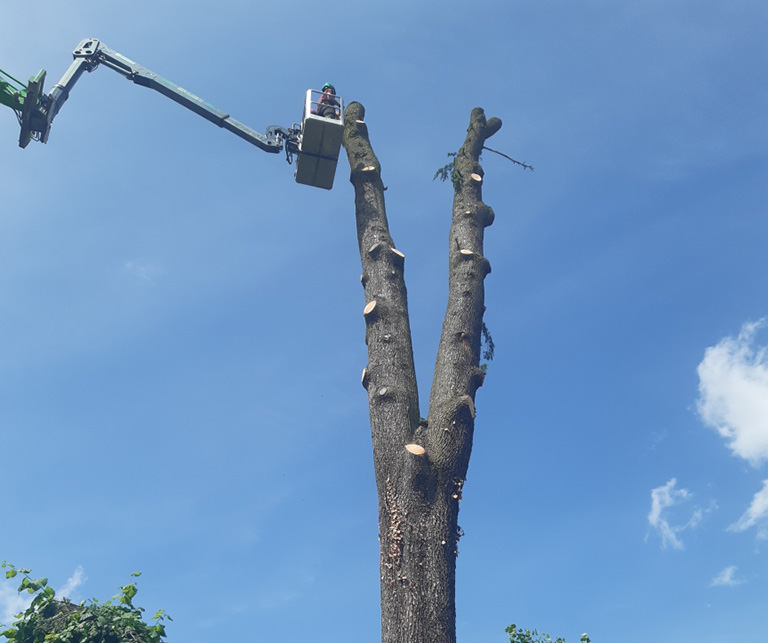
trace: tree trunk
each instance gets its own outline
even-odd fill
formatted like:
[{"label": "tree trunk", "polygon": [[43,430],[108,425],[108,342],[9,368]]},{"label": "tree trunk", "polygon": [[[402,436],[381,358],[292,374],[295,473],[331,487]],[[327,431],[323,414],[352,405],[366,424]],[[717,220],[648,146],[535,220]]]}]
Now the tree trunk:
[{"label": "tree trunk", "polygon": [[500,119],[486,120],[482,109],[473,109],[465,142],[456,157],[452,179],[455,189],[452,224],[449,236],[449,300],[436,362],[427,421],[420,417],[404,276],[404,255],[396,249],[388,229],[380,167],[369,141],[363,105],[351,102],[345,113],[346,124],[343,142],[348,155],[355,194],[357,230],[363,275],[368,363],[361,376],[369,401],[375,472],[379,503],[379,520],[382,627],[382,643],[455,643],[455,568],[459,537],[458,512],[472,444],[476,393],[485,375],[479,366],[484,306],[484,279],[491,267],[483,255],[483,229],[493,222],[493,211],[482,202],[483,171],[478,160],[485,140],[501,128]]}]

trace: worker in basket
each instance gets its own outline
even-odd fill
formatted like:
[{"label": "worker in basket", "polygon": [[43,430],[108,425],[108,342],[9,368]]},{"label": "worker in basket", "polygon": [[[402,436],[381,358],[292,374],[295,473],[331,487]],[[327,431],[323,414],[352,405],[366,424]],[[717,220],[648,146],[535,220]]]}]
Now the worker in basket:
[{"label": "worker in basket", "polygon": [[331,83],[325,83],[322,88],[322,95],[318,101],[317,108],[315,112],[317,115],[328,118],[339,119],[339,109],[340,105],[336,97],[336,91],[334,87]]}]

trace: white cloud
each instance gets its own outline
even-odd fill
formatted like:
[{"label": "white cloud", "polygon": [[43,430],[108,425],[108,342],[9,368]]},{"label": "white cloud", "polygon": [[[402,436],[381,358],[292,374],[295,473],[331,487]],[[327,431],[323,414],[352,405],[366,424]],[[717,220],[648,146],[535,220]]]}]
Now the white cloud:
[{"label": "white cloud", "polygon": [[25,593],[20,595],[16,589],[18,584],[11,581],[0,584],[0,623],[6,625],[10,625],[14,620],[15,615],[25,610],[30,603],[33,597]]},{"label": "white cloud", "polygon": [[75,590],[81,586],[86,580],[82,566],[78,566],[73,573],[73,574],[65,583],[61,588],[56,591],[57,598],[68,598],[73,599]]},{"label": "white cloud", "polygon": [[673,477],[664,485],[651,490],[651,509],[648,515],[649,526],[658,532],[661,538],[663,548],[671,547],[680,551],[684,546],[679,534],[687,529],[694,529],[701,521],[705,511],[696,506],[687,520],[681,524],[674,525],[670,523],[670,509],[688,501],[693,495],[686,489],[676,489],[677,480]]},{"label": "white cloud", "polygon": [[768,480],[765,480],[762,489],[756,493],[749,507],[739,520],[728,527],[728,531],[742,532],[758,524],[758,538],[763,539],[768,539],[768,507]]},{"label": "white cloud", "polygon": [[698,365],[699,387],[698,412],[704,423],[716,429],[728,442],[728,446],[734,454],[748,461],[755,466],[768,459],[768,346],[754,346],[754,340],[757,330],[764,325],[764,320],[752,323],[746,323],[736,338],[726,337],[715,346],[707,349],[703,361]]},{"label": "white cloud", "polygon": [[737,568],[736,566],[728,566],[712,579],[710,586],[735,586],[743,583],[745,580],[735,578],[735,575]]}]

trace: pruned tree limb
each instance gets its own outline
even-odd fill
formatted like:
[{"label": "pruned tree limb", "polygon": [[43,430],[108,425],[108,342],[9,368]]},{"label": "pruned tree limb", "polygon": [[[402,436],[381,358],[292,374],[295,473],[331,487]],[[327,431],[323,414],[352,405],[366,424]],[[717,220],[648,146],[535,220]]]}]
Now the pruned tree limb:
[{"label": "pruned tree limb", "polygon": [[[367,126],[364,121],[365,109],[360,103],[354,102],[347,107],[345,117],[346,125],[343,142],[351,167],[350,179],[354,187],[357,234],[363,272],[362,279],[367,306],[376,303],[366,313],[366,337],[369,359],[366,369],[366,381],[371,403],[376,405],[376,412],[371,408],[372,433],[374,437],[374,455],[388,453],[395,449],[393,442],[398,441],[397,451],[399,456],[403,445],[410,442],[419,420],[418,396],[407,304],[407,294],[404,279],[404,255],[397,250],[389,232],[379,163],[370,144]],[[391,395],[377,395],[382,389],[386,389]]]},{"label": "pruned tree limb", "polygon": [[[480,367],[484,305],[484,279],[490,272],[490,264],[483,254],[484,229],[493,222],[493,210],[482,201],[482,182],[470,180],[471,175],[482,177],[484,173],[479,158],[487,139],[500,130],[501,122],[497,117],[486,120],[483,109],[475,108],[472,113],[466,139],[455,159],[455,172],[459,180],[455,181],[452,223],[449,235],[449,298],[434,373],[430,399],[428,422],[430,429],[430,438],[449,452],[439,459],[449,465],[451,474],[464,478],[468,464],[474,428],[474,412],[468,415],[462,412],[463,405],[458,401],[468,398],[473,402],[477,388],[482,385],[484,374]],[[442,431],[447,425],[451,427],[449,432]],[[472,251],[472,256],[465,255],[466,251]]]}]

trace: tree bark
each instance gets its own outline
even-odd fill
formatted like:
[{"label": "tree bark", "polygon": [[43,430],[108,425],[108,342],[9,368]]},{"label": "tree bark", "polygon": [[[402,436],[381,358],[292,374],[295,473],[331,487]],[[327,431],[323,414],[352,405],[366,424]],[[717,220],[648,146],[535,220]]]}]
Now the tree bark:
[{"label": "tree bark", "polygon": [[484,307],[484,279],[491,269],[483,254],[483,230],[493,222],[494,212],[482,202],[483,170],[478,161],[484,142],[502,126],[499,118],[487,120],[481,108],[473,109],[466,138],[455,159],[453,216],[449,237],[449,297],[435,369],[427,421],[420,417],[404,276],[404,255],[396,249],[389,232],[380,164],[371,147],[362,104],[350,103],[345,113],[344,145],[348,155],[355,194],[356,221],[365,299],[364,316],[369,359],[361,380],[368,393],[375,473],[379,503],[379,520],[382,629],[382,643],[455,643],[455,571],[459,537],[458,512],[472,445],[474,427],[476,390],[482,385],[484,373],[479,366]]}]

